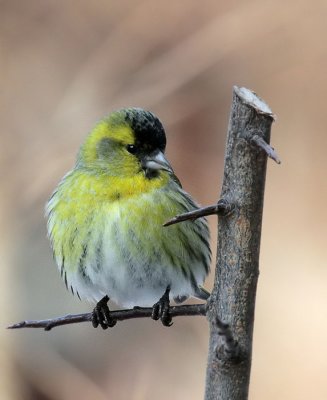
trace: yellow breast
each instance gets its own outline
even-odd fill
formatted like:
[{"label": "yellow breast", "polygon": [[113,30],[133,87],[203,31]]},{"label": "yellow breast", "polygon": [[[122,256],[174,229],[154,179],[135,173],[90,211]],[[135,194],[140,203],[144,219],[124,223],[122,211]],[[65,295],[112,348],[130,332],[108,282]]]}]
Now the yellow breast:
[{"label": "yellow breast", "polygon": [[[97,175],[86,173],[82,170],[77,169],[66,175],[49,201],[47,206],[48,220],[48,230],[57,263],[60,267],[64,260],[77,268],[79,260],[83,251],[83,244],[92,240],[96,241],[98,236],[102,234],[107,218],[114,217],[118,209],[126,207],[128,212],[145,216],[150,205],[149,196],[167,184],[169,180],[169,175],[162,171],[157,178],[149,180],[141,173],[133,177],[116,177],[104,175]],[[160,204],[156,204],[154,199],[152,206],[156,207],[155,223],[163,223],[168,217]],[[171,210],[169,217],[173,215],[175,210]],[[144,203],[140,198],[148,198]]]}]

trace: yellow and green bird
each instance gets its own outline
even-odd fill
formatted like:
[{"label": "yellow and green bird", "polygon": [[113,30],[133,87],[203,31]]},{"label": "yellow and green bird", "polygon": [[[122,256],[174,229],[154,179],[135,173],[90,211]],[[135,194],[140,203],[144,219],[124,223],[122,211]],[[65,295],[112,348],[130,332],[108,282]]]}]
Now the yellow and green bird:
[{"label": "yellow and green bird", "polygon": [[56,262],[67,287],[79,297],[97,302],[93,315],[93,326],[100,324],[104,328],[115,325],[115,321],[111,317],[106,304],[109,298],[122,307],[146,307],[155,305],[153,319],[161,318],[164,325],[169,325],[171,320],[168,312],[169,298],[179,303],[191,296],[206,300],[210,294],[201,287],[209,271],[211,258],[208,224],[204,217],[163,228],[164,223],[175,215],[199,208],[189,194],[185,192],[164,154],[166,145],[166,135],[160,120],[151,112],[138,108],[128,108],[114,112],[99,122],[89,134],[79,151],[75,167],[65,175],[47,203],[48,232]]}]

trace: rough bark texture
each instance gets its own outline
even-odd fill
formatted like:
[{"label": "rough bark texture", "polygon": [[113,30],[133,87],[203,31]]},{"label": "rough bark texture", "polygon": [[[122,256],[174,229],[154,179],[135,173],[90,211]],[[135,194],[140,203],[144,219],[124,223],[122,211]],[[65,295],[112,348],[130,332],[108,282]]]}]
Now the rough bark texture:
[{"label": "rough bark texture", "polygon": [[[252,92],[246,89],[234,87],[233,98],[225,157],[224,175],[221,198],[235,205],[235,211],[228,216],[219,218],[216,274],[214,288],[208,304],[208,317],[210,324],[210,337],[205,400],[243,400],[248,398],[248,392],[251,364],[252,342],[256,289],[259,272],[259,253],[267,156],[264,151],[255,144],[253,137],[260,137],[269,144],[273,115],[269,107]],[[216,321],[217,317],[229,325],[235,346],[226,346],[226,339],[222,336],[219,326]]]}]

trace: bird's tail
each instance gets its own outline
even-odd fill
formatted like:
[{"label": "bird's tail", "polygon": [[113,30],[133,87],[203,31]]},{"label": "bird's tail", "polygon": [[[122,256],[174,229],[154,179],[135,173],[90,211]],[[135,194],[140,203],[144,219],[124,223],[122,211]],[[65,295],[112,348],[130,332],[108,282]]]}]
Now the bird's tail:
[{"label": "bird's tail", "polygon": [[207,301],[210,295],[210,292],[209,292],[201,286],[198,286],[195,291],[193,295],[195,297],[199,299]]}]

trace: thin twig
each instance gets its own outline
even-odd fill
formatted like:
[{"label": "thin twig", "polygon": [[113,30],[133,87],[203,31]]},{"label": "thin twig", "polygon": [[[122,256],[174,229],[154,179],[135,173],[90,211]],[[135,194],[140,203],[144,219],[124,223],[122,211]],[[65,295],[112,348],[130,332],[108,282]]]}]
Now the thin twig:
[{"label": "thin twig", "polygon": [[[84,313],[80,314],[68,314],[68,315],[51,319],[41,320],[34,320],[24,321],[8,326],[8,329],[33,328],[43,328],[48,331],[55,327],[63,325],[85,322],[90,322],[92,318],[92,313]],[[123,310],[111,311],[110,314],[113,319],[120,321],[136,318],[142,318],[151,317],[153,308],[147,308],[135,307],[137,308]],[[206,316],[206,304],[196,304],[190,305],[174,306],[170,308],[170,313],[172,317],[183,316]]]},{"label": "thin twig", "polygon": [[277,164],[281,164],[281,161],[277,153],[272,146],[269,145],[263,138],[258,135],[254,135],[251,139],[252,142],[254,143],[266,153],[268,157],[269,157],[274,160]]},{"label": "thin twig", "polygon": [[217,204],[197,209],[193,211],[178,215],[167,221],[162,225],[165,227],[178,223],[188,220],[194,220],[204,216],[213,215],[223,215],[225,216],[231,213],[234,209],[234,205],[230,203],[223,199],[220,199]]}]

